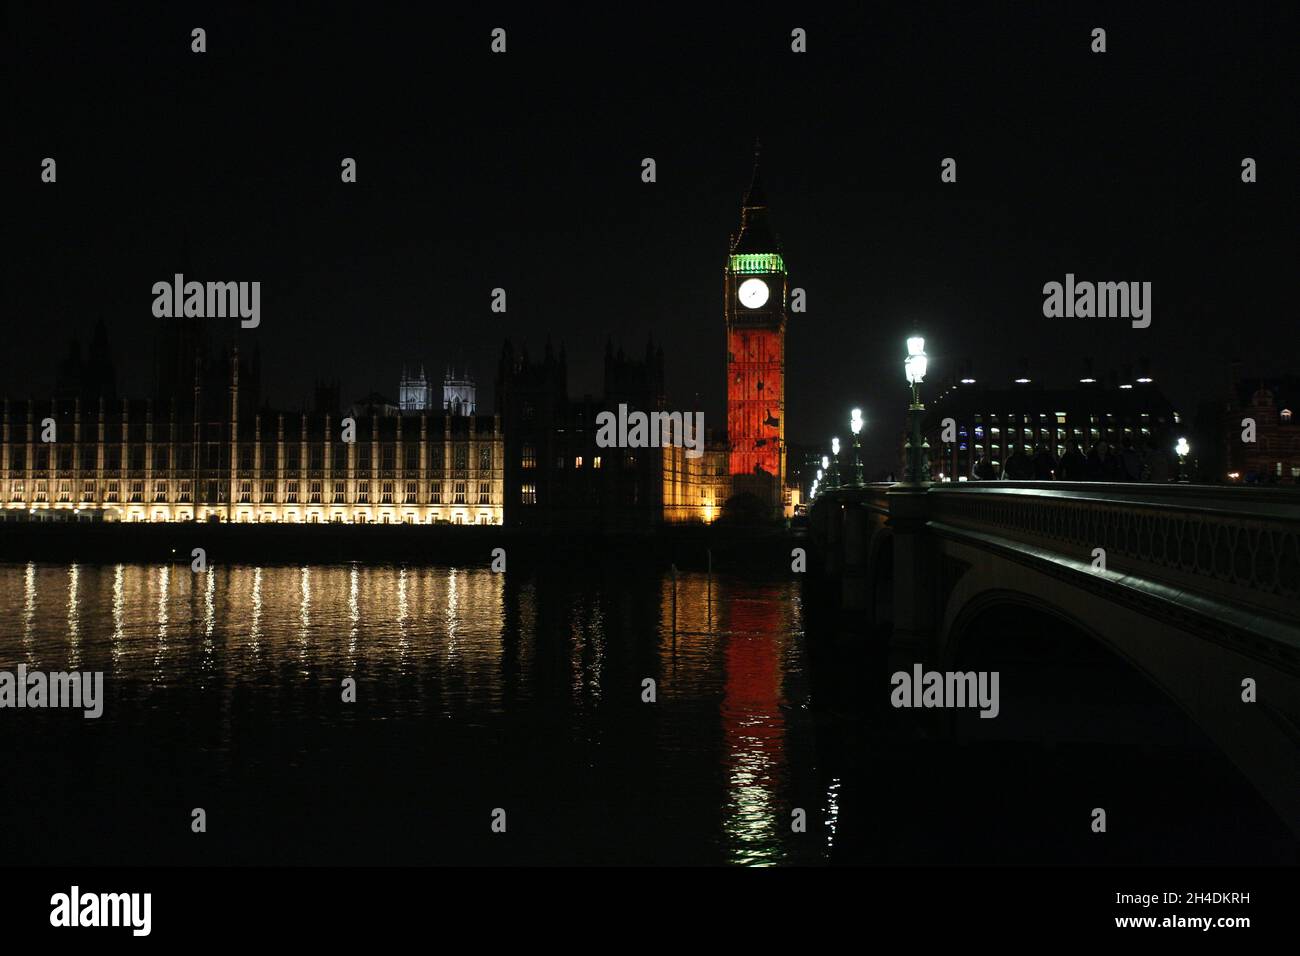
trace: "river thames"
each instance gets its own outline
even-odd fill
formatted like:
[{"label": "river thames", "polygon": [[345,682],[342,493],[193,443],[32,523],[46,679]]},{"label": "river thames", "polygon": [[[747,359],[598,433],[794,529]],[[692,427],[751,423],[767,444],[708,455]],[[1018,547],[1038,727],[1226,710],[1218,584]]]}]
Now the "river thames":
[{"label": "river thames", "polygon": [[[1089,649],[1058,653],[1050,675],[1040,660],[986,659],[1002,672],[1001,716],[937,735],[910,711],[890,711],[884,661],[871,653],[832,654],[808,633],[802,589],[792,577],[733,576],[604,565],[569,568],[560,562],[501,574],[479,567],[368,565],[233,565],[193,573],[188,564],[0,564],[0,670],[103,672],[103,716],[87,720],[79,709],[0,710],[0,861],[45,864],[789,864],[947,862],[1291,862],[1295,843],[1236,771],[1171,708]],[[1088,829],[1088,812],[1101,804],[1122,822],[1104,842]],[[192,831],[194,810],[204,811],[207,832]],[[355,681],[355,702],[344,700],[347,680]]]}]

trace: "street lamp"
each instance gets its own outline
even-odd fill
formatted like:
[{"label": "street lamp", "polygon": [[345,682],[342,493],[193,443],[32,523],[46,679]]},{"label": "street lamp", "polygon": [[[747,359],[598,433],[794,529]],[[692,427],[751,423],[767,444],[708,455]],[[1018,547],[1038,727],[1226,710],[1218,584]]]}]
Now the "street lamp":
[{"label": "street lamp", "polygon": [[905,449],[905,465],[904,482],[912,484],[926,484],[929,479],[928,443],[921,434],[922,418],[925,410],[919,399],[918,385],[924,380],[928,363],[922,336],[916,335],[907,339],[908,354],[905,360],[905,374],[912,391],[912,400],[908,410],[909,432]]},{"label": "street lamp", "polygon": [[1190,482],[1186,471],[1186,458],[1190,451],[1189,443],[1185,437],[1179,437],[1175,446],[1175,450],[1179,460],[1178,475],[1178,480],[1181,484]]},{"label": "street lamp", "polygon": [[830,477],[830,486],[837,489],[840,485],[838,471],[838,457],[840,449],[840,442],[838,437],[832,437],[831,442],[832,456],[831,465],[829,473]]},{"label": "street lamp", "polygon": [[862,465],[860,455],[860,432],[864,423],[860,409],[854,408],[851,412],[850,426],[853,437],[853,486],[862,487],[864,483]]}]

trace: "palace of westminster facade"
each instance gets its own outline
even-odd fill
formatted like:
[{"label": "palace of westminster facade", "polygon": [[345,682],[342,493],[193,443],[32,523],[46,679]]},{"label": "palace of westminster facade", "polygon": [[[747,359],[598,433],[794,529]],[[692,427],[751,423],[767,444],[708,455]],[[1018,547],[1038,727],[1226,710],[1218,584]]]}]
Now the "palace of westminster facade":
[{"label": "palace of westminster facade", "polygon": [[434,405],[433,390],[403,374],[400,408],[373,394],[343,413],[337,409],[337,388],[319,387],[313,412],[281,412],[258,406],[258,363],[234,351],[211,364],[204,349],[192,352],[180,341],[182,355],[197,355],[192,387],[178,390],[175,369],[160,365],[158,394],[180,398],[115,399],[111,382],[70,355],[60,370],[60,398],[18,404],[5,400],[0,445],[0,516],[55,517],[118,521],[176,521],[502,524],[502,436],[499,416],[476,414],[473,383],[462,377],[445,382],[443,405]]},{"label": "palace of westminster facade", "polygon": [[619,530],[682,522],[713,522],[733,495],[743,494],[773,518],[792,513],[792,489],[786,487],[784,355],[788,283],[779,242],[768,221],[756,166],[723,272],[728,431],[689,456],[683,447],[600,448],[595,423],[600,411],[625,406],[650,412],[666,410],[662,350],[648,346],[643,360],[606,348],[604,397],[568,398],[566,359],[547,350],[539,362],[505,344],[499,363],[495,414],[479,414],[473,380],[448,370],[440,394],[422,369],[402,372],[396,403],[375,393],[342,410],[337,386],[317,386],[313,410],[277,411],[260,402],[260,356],[233,348],[213,349],[211,319],[165,318],[158,329],[153,397],[118,398],[106,330],[100,322],[85,360],[75,342],[58,370],[53,399],[4,402],[0,415],[0,520],[64,520],[509,525],[556,529]]}]

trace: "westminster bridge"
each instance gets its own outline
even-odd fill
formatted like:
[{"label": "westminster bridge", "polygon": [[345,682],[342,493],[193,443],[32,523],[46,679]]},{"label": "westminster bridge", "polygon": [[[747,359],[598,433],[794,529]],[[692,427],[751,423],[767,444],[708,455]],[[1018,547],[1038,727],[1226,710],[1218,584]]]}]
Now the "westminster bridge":
[{"label": "westminster bridge", "polygon": [[[1286,491],[1211,486],[998,481],[924,485],[875,484],[826,490],[815,501],[809,516],[808,570],[837,633],[883,645],[896,667],[912,660],[939,671],[980,668],[989,632],[1024,655],[1059,631],[1082,635],[1081,641],[1102,647],[1167,698],[1227,756],[1295,833],[1300,836],[1300,495]],[[1104,680],[1094,693],[1103,699],[1110,691]]]}]

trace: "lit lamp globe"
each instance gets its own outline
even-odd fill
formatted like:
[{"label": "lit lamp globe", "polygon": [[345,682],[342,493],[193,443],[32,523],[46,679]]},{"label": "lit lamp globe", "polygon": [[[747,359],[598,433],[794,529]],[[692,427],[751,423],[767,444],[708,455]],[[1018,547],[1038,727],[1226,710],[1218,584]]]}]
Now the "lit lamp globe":
[{"label": "lit lamp globe", "polygon": [[822,470],[829,470],[829,456],[823,456],[821,460],[822,466]]},{"label": "lit lamp globe", "polygon": [[922,383],[927,369],[927,357],[924,350],[924,336],[912,336],[907,339],[908,356],[905,360],[905,372],[908,383],[914,385]]},{"label": "lit lamp globe", "polygon": [[859,435],[864,424],[860,408],[854,408],[851,412],[850,426],[853,436],[853,468],[852,487],[862,487],[863,483],[862,467],[861,463]]},{"label": "lit lamp globe", "polygon": [[838,437],[833,437],[831,441],[831,446],[833,455],[838,456],[840,449],[840,442]]},{"label": "lit lamp globe", "polygon": [[820,482],[823,478],[823,470],[819,468],[816,474],[817,481]]},{"label": "lit lamp globe", "polygon": [[1187,456],[1190,451],[1190,445],[1185,437],[1179,437],[1175,446],[1175,450],[1178,457],[1178,483],[1189,483],[1189,478],[1187,471]]}]

